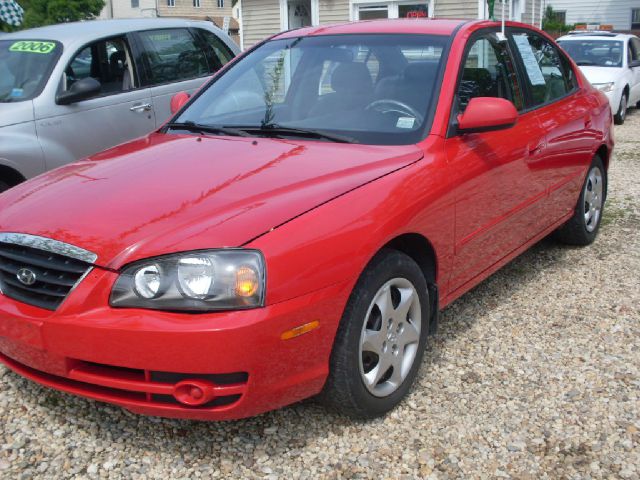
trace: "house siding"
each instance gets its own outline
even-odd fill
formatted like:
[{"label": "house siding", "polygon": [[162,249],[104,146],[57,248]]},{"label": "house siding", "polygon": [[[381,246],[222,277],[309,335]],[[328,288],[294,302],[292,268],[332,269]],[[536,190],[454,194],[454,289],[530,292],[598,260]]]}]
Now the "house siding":
[{"label": "house siding", "polygon": [[280,5],[278,0],[242,0],[243,45],[245,49],[280,31]]},{"label": "house siding", "polygon": [[217,17],[232,16],[231,0],[225,0],[223,8],[219,8],[217,4],[217,0],[200,0],[200,7],[194,7],[193,0],[175,0],[175,7],[168,7],[168,0],[158,0],[158,10],[159,16],[166,17],[202,17],[206,16]]},{"label": "house siding", "polygon": [[478,4],[477,0],[435,0],[434,11],[434,18],[465,18],[474,19],[478,18]]},{"label": "house siding", "polygon": [[348,22],[350,18],[349,5],[349,0],[319,0],[319,23],[324,24],[341,23]]},{"label": "house siding", "polygon": [[614,29],[625,30],[631,30],[631,8],[640,8],[640,0],[547,0],[547,4],[552,6],[556,11],[566,11],[566,24],[585,23],[605,24],[612,25]]}]

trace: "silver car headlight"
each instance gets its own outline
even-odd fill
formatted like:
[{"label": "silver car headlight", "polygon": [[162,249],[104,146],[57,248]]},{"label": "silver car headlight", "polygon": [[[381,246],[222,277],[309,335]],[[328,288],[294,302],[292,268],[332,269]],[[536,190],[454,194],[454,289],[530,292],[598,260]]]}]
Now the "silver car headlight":
[{"label": "silver car headlight", "polygon": [[609,82],[605,83],[597,83],[593,84],[593,86],[604,93],[606,93],[610,92],[614,90],[615,83],[613,82]]},{"label": "silver car headlight", "polygon": [[262,254],[257,250],[234,249],[221,249],[188,252],[147,259],[124,267],[112,290],[109,304],[114,307],[127,307],[174,311],[194,311],[194,312],[256,308],[264,305],[265,287],[265,263]]}]

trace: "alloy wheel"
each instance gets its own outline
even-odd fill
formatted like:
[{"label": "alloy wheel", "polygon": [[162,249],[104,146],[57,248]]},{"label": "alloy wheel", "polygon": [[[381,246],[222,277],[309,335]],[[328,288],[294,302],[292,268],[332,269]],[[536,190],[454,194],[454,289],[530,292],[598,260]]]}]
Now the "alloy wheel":
[{"label": "alloy wheel", "polygon": [[588,232],[592,232],[597,228],[601,214],[603,202],[603,180],[601,171],[598,167],[594,167],[590,170],[584,189],[584,217],[585,227]]},{"label": "alloy wheel", "polygon": [[359,352],[361,378],[368,391],[376,397],[386,397],[396,391],[402,384],[411,370],[417,354],[420,338],[422,313],[418,294],[412,283],[404,278],[395,278],[386,282],[376,293],[368,308],[360,339]]}]

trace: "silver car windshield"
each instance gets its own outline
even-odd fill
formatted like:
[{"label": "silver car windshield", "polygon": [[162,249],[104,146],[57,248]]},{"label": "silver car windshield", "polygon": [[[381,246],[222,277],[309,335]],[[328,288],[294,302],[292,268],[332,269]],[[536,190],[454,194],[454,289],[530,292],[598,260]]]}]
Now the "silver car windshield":
[{"label": "silver car windshield", "polygon": [[618,68],[622,67],[622,62],[624,50],[624,45],[622,41],[604,40],[577,40],[561,40],[558,42],[561,46],[579,66],[587,66],[610,67]]},{"label": "silver car windshield", "polygon": [[429,127],[434,94],[439,90],[442,61],[449,40],[448,36],[395,34],[377,35],[358,35],[312,36],[277,40],[266,43],[247,55],[219,77],[178,117],[169,125],[170,129],[198,130],[224,134],[234,131],[245,135],[285,137],[289,136],[382,145],[417,143]]},{"label": "silver car windshield", "polygon": [[0,40],[0,102],[17,102],[29,100],[39,95],[48,79],[52,69],[60,54],[62,48],[58,42],[40,40]]}]

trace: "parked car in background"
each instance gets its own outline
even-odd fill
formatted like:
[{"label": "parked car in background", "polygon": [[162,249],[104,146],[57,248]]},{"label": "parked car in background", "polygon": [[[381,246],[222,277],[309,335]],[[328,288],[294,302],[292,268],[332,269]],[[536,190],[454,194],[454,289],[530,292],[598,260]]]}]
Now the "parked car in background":
[{"label": "parked car in background", "polygon": [[166,121],[170,115],[170,98],[178,91],[194,91],[240,51],[229,37],[211,23],[173,19],[140,19],[93,21],[64,24],[7,34],[0,41],[0,191],[45,171],[79,159],[113,146],[147,134]]},{"label": "parked car in background", "polygon": [[586,77],[593,85],[607,95],[617,124],[624,123],[629,106],[640,106],[640,39],[635,35],[605,32],[585,32],[579,31],[560,37],[557,41],[579,66]]},{"label": "parked car in background", "polygon": [[414,383],[429,334],[436,332],[438,311],[552,231],[560,241],[585,246],[596,239],[606,198],[607,172],[613,147],[611,109],[605,96],[593,87],[549,36],[523,24],[507,23],[505,42],[498,22],[449,20],[383,20],[285,31],[241,57],[195,94],[164,127],[146,137],[41,175],[0,195],[0,361],[22,375],[49,386],[153,415],[212,420],[251,416],[321,393],[325,402],[356,418],[380,416],[399,404]]}]

